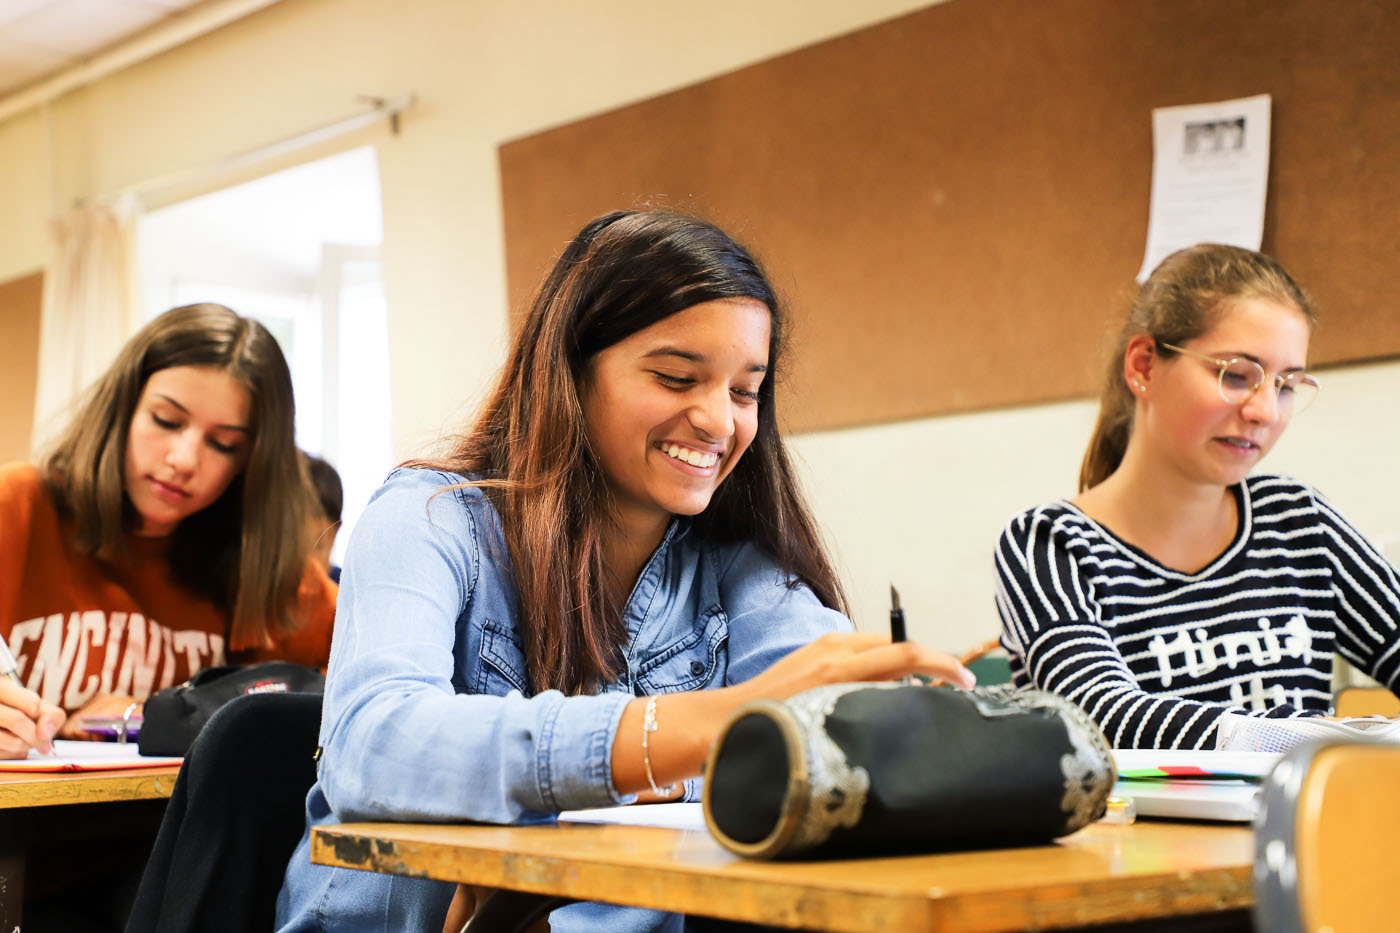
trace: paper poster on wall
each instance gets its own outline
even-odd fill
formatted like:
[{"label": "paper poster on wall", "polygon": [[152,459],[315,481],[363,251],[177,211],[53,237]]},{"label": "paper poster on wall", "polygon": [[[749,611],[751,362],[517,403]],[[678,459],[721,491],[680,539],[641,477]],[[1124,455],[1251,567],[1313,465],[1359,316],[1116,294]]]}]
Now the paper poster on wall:
[{"label": "paper poster on wall", "polygon": [[1205,240],[1258,249],[1262,240],[1269,157],[1271,97],[1265,94],[1231,101],[1153,109],[1154,164],[1146,251],[1138,278],[1141,282],[1164,257],[1176,250]]}]

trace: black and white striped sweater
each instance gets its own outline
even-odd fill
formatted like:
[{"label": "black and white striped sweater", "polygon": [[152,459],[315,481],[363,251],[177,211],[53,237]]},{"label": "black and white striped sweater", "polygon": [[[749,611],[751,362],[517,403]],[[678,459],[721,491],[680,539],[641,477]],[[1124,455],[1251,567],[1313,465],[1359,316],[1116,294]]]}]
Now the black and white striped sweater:
[{"label": "black and white striped sweater", "polygon": [[1325,714],[1331,704],[1332,657],[1334,650],[1393,690],[1400,686],[1400,582],[1395,569],[1320,494],[1298,481],[1261,474],[1235,488],[1241,519],[1234,542],[1202,571],[1190,574],[1169,570],[1063,501],[1034,508],[1014,517],[1001,536],[995,553],[1003,644],[1011,654],[1014,683],[1052,691],[1075,701],[1096,720],[1115,748],[1214,748],[1216,722],[1226,710],[1273,717]]}]

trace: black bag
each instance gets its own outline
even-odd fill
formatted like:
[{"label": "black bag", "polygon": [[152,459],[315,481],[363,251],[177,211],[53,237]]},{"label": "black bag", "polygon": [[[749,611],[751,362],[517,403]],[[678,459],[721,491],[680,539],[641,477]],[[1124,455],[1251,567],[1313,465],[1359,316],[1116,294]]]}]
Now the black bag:
[{"label": "black bag", "polygon": [[703,802],[706,825],[721,844],[739,855],[756,858],[798,855],[842,856],[877,852],[922,851],[1044,843],[1079,829],[1104,815],[1116,774],[1109,745],[1096,725],[1076,706],[1053,694],[1000,687],[961,690],[949,687],[858,683],[818,687],[780,702],[765,699],[747,704],[734,713],[712,748],[707,765]]},{"label": "black bag", "polygon": [[324,693],[325,676],[318,670],[292,662],[271,661],[245,666],[217,666],[201,670],[184,683],[158,691],[145,701],[138,748],[142,755],[167,756],[184,755],[200,730],[215,711],[233,698],[247,694],[268,693]]}]

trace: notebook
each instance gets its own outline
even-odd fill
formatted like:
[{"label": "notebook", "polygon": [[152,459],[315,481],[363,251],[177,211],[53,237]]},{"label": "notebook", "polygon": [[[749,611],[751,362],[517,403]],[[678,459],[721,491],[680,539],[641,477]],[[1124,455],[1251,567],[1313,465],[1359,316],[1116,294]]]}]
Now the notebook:
[{"label": "notebook", "polygon": [[1175,780],[1151,782],[1129,780],[1116,783],[1113,794],[1132,799],[1136,816],[1146,817],[1234,822],[1252,822],[1258,810],[1260,789],[1258,784],[1237,781]]},{"label": "notebook", "polygon": [[138,745],[134,743],[99,742],[75,740],[54,740],[54,755],[45,756],[31,749],[28,759],[0,760],[0,771],[49,772],[70,772],[121,769],[135,769],[179,765],[183,759],[179,757],[153,757],[140,755]]},{"label": "notebook", "polygon": [[1260,783],[1281,757],[1280,753],[1171,750],[1115,750],[1114,755],[1120,777],[1113,794],[1132,798],[1137,816],[1147,817],[1235,822],[1251,822],[1258,811]]}]

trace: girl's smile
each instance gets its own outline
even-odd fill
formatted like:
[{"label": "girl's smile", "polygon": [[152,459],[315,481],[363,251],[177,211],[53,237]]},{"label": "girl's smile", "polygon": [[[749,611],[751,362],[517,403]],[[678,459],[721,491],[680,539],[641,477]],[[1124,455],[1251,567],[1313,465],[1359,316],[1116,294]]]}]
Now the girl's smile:
[{"label": "girl's smile", "polygon": [[663,442],[659,447],[669,457],[677,468],[700,475],[711,475],[723,450],[700,451],[691,446],[670,442]]}]

